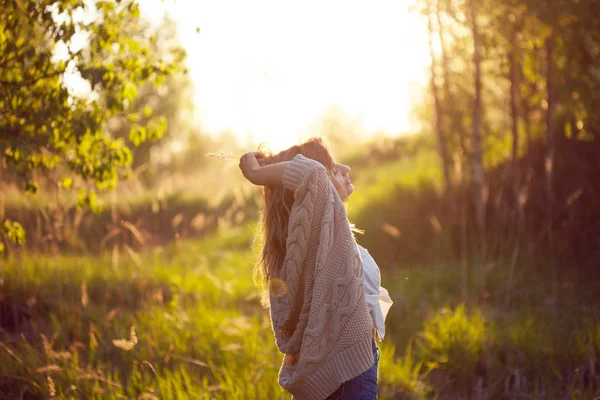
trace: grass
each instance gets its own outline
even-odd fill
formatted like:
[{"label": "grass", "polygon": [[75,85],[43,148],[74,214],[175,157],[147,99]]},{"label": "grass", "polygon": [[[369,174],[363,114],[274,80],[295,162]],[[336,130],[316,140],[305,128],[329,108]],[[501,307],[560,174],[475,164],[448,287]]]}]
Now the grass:
[{"label": "grass", "polygon": [[[274,345],[267,311],[261,304],[261,293],[250,277],[254,254],[250,248],[253,232],[247,228],[212,237],[204,241],[185,241],[139,255],[137,260],[122,261],[116,266],[109,257],[24,257],[5,266],[1,275],[3,300],[6,308],[10,304],[11,319],[6,314],[0,352],[0,388],[10,396],[26,392],[40,398],[54,395],[61,398],[128,398],[132,397],[161,398],[284,398],[287,394],[277,385],[277,373],[281,358]],[[394,369],[393,347],[383,346],[384,368]]]},{"label": "grass", "polygon": [[[254,227],[229,230],[202,240],[182,240],[165,247],[153,249],[115,263],[112,257],[28,256],[5,263],[0,274],[0,305],[3,315],[0,348],[0,391],[6,399],[27,393],[32,398],[204,398],[208,399],[289,398],[276,382],[281,358],[275,347],[267,311],[261,304],[261,292],[250,276],[255,253],[251,248]],[[485,381],[489,397],[526,395],[532,398],[561,398],[566,394],[590,399],[600,391],[596,381],[600,347],[600,326],[595,319],[582,317],[590,310],[573,313],[566,325],[558,324],[546,313],[518,311],[503,314],[494,301],[460,305],[456,286],[458,271],[448,267],[425,267],[401,270],[384,282],[395,301],[387,320],[388,334],[381,346],[380,391],[381,399],[473,398],[477,385]],[[495,278],[490,274],[479,289],[493,292]]]},{"label": "grass", "polygon": [[[0,398],[24,398],[269,399],[290,398],[276,383],[281,357],[275,346],[262,291],[252,280],[252,265],[257,253],[251,247],[256,227],[231,224],[220,226],[200,239],[178,238],[166,245],[137,250],[127,249],[118,253],[77,256],[61,254],[55,257],[25,254],[1,264],[0,276]],[[349,203],[349,218],[367,233],[358,237],[380,264],[383,283],[395,302],[387,318],[386,340],[381,344],[379,394],[381,399],[597,399],[600,394],[600,321],[597,284],[561,275],[557,299],[553,299],[554,281],[546,266],[520,257],[516,270],[509,308],[504,304],[510,260],[484,261],[468,259],[468,294],[463,298],[461,264],[443,257],[432,204],[439,193],[440,172],[435,150],[412,151],[409,147],[404,157],[393,157],[379,166],[366,161],[354,174],[356,190]],[[187,205],[195,212],[204,188],[200,186],[169,198],[176,215]],[[147,206],[157,196],[139,197],[126,201],[128,208]],[[248,185],[241,187],[240,197],[253,199]],[[223,177],[213,175],[214,185]]]},{"label": "grass", "polygon": [[414,190],[419,188],[423,182],[442,182],[441,172],[437,155],[434,150],[424,150],[413,156],[391,161],[383,166],[377,165],[361,167],[358,171],[351,172],[354,181],[355,191],[349,199],[349,217],[353,219],[364,213],[374,199],[387,199],[392,198],[395,191],[400,186]]},{"label": "grass", "polygon": [[[111,265],[111,258],[61,257],[56,258],[32,257],[12,262],[2,272],[2,300],[11,305],[13,323],[4,323],[3,344],[0,354],[0,392],[18,394],[23,390],[34,392],[39,396],[50,396],[50,379],[55,394],[60,397],[92,398],[154,396],[158,398],[197,398],[239,398],[240,393],[256,393],[256,397],[281,398],[284,392],[276,385],[279,355],[273,343],[268,314],[261,306],[258,289],[250,279],[253,254],[248,248],[251,231],[231,232],[217,241],[225,247],[214,247],[216,239],[199,242],[188,241],[140,255],[138,262],[122,260],[118,265]],[[131,349],[116,347],[115,340],[130,344]]]}]

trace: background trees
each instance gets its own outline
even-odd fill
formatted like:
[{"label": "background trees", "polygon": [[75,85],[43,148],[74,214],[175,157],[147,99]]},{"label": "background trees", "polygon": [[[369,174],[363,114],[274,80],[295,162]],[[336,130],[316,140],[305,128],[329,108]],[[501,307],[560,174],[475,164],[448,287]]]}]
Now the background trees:
[{"label": "background trees", "polygon": [[[71,189],[74,182],[83,188],[79,196],[79,205],[97,208],[95,189],[104,190],[114,189],[119,179],[126,177],[132,162],[131,148],[161,138],[167,127],[164,113],[155,113],[151,105],[143,102],[151,87],[161,88],[174,73],[183,71],[184,51],[171,43],[159,48],[162,37],[139,19],[139,6],[136,1],[111,2],[107,1],[47,0],[32,1],[6,0],[1,3],[3,17],[0,24],[0,150],[3,174],[9,174],[20,183],[26,192],[36,193],[42,180],[62,189]],[[7,220],[4,224],[4,239],[22,241],[25,233],[17,222]],[[107,126],[118,119],[128,121],[126,134],[117,134]]]},{"label": "background trees", "polygon": [[[492,0],[420,0],[417,5],[428,20],[432,60],[430,84],[432,99],[429,103],[435,117],[437,146],[446,188],[455,186],[469,195],[457,195],[461,202],[458,208],[453,207],[452,216],[446,221],[458,248],[471,248],[482,261],[513,253],[512,269],[520,249],[550,260],[551,271],[558,281],[556,258],[574,257],[576,252],[567,237],[578,237],[582,243],[590,243],[589,237],[597,234],[597,230],[587,225],[581,234],[583,226],[567,215],[572,213],[592,219],[597,217],[587,201],[597,193],[597,187],[588,171],[596,169],[593,154],[598,154],[600,126],[596,111],[600,95],[600,38],[597,27],[600,23],[600,6],[594,1],[568,2],[552,1],[500,2]],[[450,160],[459,163],[461,174],[448,174]],[[453,203],[453,197],[448,196],[446,202]],[[465,229],[470,232],[468,239],[464,234]]]}]

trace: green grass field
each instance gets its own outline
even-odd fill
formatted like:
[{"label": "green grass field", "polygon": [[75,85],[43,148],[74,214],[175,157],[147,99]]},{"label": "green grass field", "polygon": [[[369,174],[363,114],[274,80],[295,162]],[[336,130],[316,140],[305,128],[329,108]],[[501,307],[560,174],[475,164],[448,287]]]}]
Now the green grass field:
[{"label": "green grass field", "polygon": [[[24,258],[7,265],[1,275],[4,325],[13,329],[4,330],[0,353],[0,391],[9,397],[29,393],[41,398],[54,395],[63,398],[224,398],[286,398],[285,392],[277,385],[277,372],[282,358],[275,347],[269,319],[260,288],[252,280],[253,253],[252,248],[253,229],[247,227],[203,241],[186,241],[142,254],[132,254],[118,261],[110,258],[61,257],[57,258],[38,257]],[[394,382],[384,379],[388,391],[411,390],[419,391],[421,383],[401,374],[415,374],[415,363],[393,365],[394,347],[390,340],[383,347],[382,370],[393,369],[398,384],[405,378],[407,388],[394,387]]]},{"label": "green grass field", "polygon": [[[44,399],[49,398],[82,399],[269,399],[290,398],[276,383],[281,357],[275,346],[263,292],[251,277],[257,250],[253,246],[257,228],[254,223],[225,225],[201,238],[180,238],[164,246],[133,250],[129,247],[103,254],[53,256],[23,252],[1,263],[0,274],[0,398]],[[388,316],[386,340],[380,344],[379,396],[383,399],[597,399],[600,394],[600,326],[596,285],[570,276],[561,277],[557,304],[552,303],[553,282],[546,266],[527,261],[519,264],[512,289],[511,308],[504,305],[508,267],[508,260],[478,261],[473,257],[468,264],[469,294],[466,300],[461,293],[461,265],[442,259],[434,254],[418,263],[388,256],[381,264],[382,281],[395,303]],[[357,239],[376,252],[375,243],[391,249],[426,225],[431,230],[430,215],[421,215],[409,191],[440,179],[434,153],[423,151],[411,158],[404,158],[379,166],[365,166],[357,173],[356,192],[349,205],[349,217],[368,230]],[[392,216],[402,231],[394,238],[377,227]],[[399,213],[386,214],[386,207]],[[414,229],[406,232],[401,224]]]},{"label": "green grass field", "polygon": [[[232,229],[203,241],[183,241],[158,249],[112,257],[25,257],[5,265],[0,275],[4,332],[0,344],[0,391],[6,399],[30,393],[35,398],[147,398],[268,399],[287,398],[276,382],[281,357],[274,345],[267,309],[263,307],[261,289],[252,281],[254,227]],[[387,321],[388,335],[381,345],[380,398],[470,398],[485,379],[488,392],[498,395],[522,392],[538,398],[588,398],[598,395],[598,381],[590,383],[600,347],[600,323],[585,318],[585,306],[578,313],[561,315],[562,323],[557,325],[529,301],[529,309],[502,315],[492,301],[465,307],[458,303],[457,276],[451,268],[400,269],[395,276],[383,277],[395,302]],[[573,310],[576,304],[568,304],[563,311]],[[493,291],[493,283],[482,284]]]}]

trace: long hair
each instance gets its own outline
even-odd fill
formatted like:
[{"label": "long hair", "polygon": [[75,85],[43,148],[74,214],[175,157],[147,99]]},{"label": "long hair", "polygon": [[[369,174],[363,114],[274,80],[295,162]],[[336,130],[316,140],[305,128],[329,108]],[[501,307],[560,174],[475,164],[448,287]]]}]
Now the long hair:
[{"label": "long hair", "polygon": [[[286,241],[288,230],[288,222],[294,199],[294,193],[284,189],[283,185],[266,185],[263,190],[265,205],[261,219],[261,226],[264,237],[264,245],[255,267],[255,276],[265,283],[278,273],[282,265],[286,251]],[[299,145],[293,146],[274,155],[266,152],[262,147],[258,149],[265,155],[265,165],[286,161],[291,161],[296,155],[301,154],[306,157],[317,161],[324,165],[329,172],[333,168],[334,161],[324,141],[320,138],[312,138]]]}]

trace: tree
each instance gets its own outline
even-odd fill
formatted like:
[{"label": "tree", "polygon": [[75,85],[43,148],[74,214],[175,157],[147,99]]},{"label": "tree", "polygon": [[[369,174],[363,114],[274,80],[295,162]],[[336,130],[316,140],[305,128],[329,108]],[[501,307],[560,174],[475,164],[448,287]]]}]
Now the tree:
[{"label": "tree", "polygon": [[[159,139],[166,128],[164,120],[157,118],[139,118],[145,110],[133,110],[132,105],[138,96],[138,88],[147,83],[158,86],[180,70],[186,54],[178,47],[159,57],[151,46],[158,39],[158,34],[150,34],[140,19],[138,2],[134,0],[108,1],[60,0],[3,0],[2,5],[3,18],[0,22],[0,147],[3,174],[13,176],[28,193],[36,193],[41,179],[51,182],[55,187],[66,190],[71,189],[74,182],[89,182],[88,186],[80,190],[79,205],[97,209],[95,190],[88,187],[93,184],[98,190],[113,190],[120,179],[127,177],[132,160],[130,148],[148,140]],[[133,122],[127,139],[115,138],[108,133],[106,126],[111,119],[124,115]],[[25,233],[16,221],[4,221],[3,241],[23,242]]]},{"label": "tree", "polygon": [[[461,217],[460,228],[474,231],[464,238],[480,241],[481,247],[468,246],[485,257],[504,256],[512,249],[512,260],[508,288],[515,274],[515,264],[521,261],[520,248],[527,248],[527,255],[551,259],[557,285],[559,267],[555,261],[562,254],[576,254],[575,237],[596,236],[594,223],[576,225],[574,215],[596,215],[591,211],[595,190],[593,152],[597,152],[600,133],[600,62],[600,3],[595,0],[568,2],[556,0],[526,1],[468,0],[419,0],[418,9],[424,14],[436,12],[428,21],[430,37],[437,30],[440,52],[431,71],[433,100],[421,117],[429,123],[439,116],[443,121],[430,129],[433,136],[443,134],[449,154],[457,158],[463,153],[469,164],[454,163],[458,167],[464,167],[471,179],[463,186],[458,172],[455,187],[459,210],[473,210]],[[510,288],[504,301],[510,305]],[[463,195],[471,197],[472,201],[465,201]],[[461,246],[464,255],[469,247]]]},{"label": "tree", "polygon": [[553,182],[554,178],[555,152],[555,131],[554,124],[556,103],[555,102],[554,73],[554,36],[551,34],[546,40],[546,83],[547,101],[546,124],[547,133],[546,144],[546,151],[544,167],[545,171],[546,183],[547,210],[546,221],[548,232],[548,248],[551,253],[551,264],[553,276],[553,311],[556,311],[556,306],[558,294],[558,278],[554,256],[554,245],[553,232],[552,228],[554,215],[553,209],[554,197],[554,186]]},{"label": "tree", "polygon": [[[518,156],[518,145],[519,141],[518,122],[519,118],[518,101],[518,72],[519,68],[518,53],[518,47],[517,38],[518,34],[516,24],[512,24],[509,35],[509,71],[510,93],[511,126],[512,136],[512,158],[513,162],[517,160]],[[514,20],[515,16],[510,13],[509,18]]]},{"label": "tree", "polygon": [[[460,112],[450,112],[452,108],[456,107],[457,99],[451,87],[450,61],[448,54],[448,47],[445,26],[442,19],[442,0],[437,0],[435,10],[441,54],[441,63],[443,80],[444,94],[447,118],[450,122],[448,131],[454,133],[457,137],[458,145],[463,153],[466,153],[465,136],[460,122],[461,117]],[[445,10],[449,14],[451,6],[447,0]],[[451,146],[448,146],[448,155],[452,154],[451,150]],[[448,136],[448,141],[451,141],[451,137]]]},{"label": "tree", "polygon": [[[448,153],[444,119],[444,111],[442,108],[438,85],[436,81],[437,76],[436,69],[436,59],[434,51],[433,42],[434,31],[432,25],[433,15],[429,4],[426,11],[428,22],[429,48],[431,63],[431,75],[430,82],[436,118],[436,127],[438,150],[442,164],[442,169],[444,177],[445,193],[451,197],[453,192],[452,183],[450,172],[450,162]],[[447,89],[447,79],[444,75],[444,81]]]},{"label": "tree", "polygon": [[[136,174],[146,186],[153,182],[156,171],[161,166],[151,163],[151,152],[157,152],[161,148],[168,147],[171,141],[186,141],[190,135],[199,136],[199,132],[189,133],[192,128],[189,117],[193,112],[193,92],[192,83],[189,76],[184,74],[170,75],[159,87],[151,82],[147,82],[139,86],[135,100],[131,104],[128,112],[112,118],[107,130],[113,137],[127,139],[132,131],[137,129],[140,125],[144,126],[155,121],[164,128],[160,144],[153,141],[147,141],[132,149],[133,161],[130,167],[135,171],[143,170],[142,174]],[[161,34],[149,45],[152,53],[157,55],[166,54],[179,47],[179,40],[177,36],[176,22],[166,16],[157,29]]]},{"label": "tree", "polygon": [[481,80],[481,59],[480,38],[477,17],[479,10],[478,6],[479,0],[471,0],[470,5],[470,19],[473,41],[474,86],[475,90],[473,104],[472,131],[472,165],[474,189],[474,194],[476,213],[476,219],[479,230],[483,238],[485,230],[485,205],[487,198],[483,162],[483,151],[481,141],[482,131]]}]

